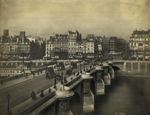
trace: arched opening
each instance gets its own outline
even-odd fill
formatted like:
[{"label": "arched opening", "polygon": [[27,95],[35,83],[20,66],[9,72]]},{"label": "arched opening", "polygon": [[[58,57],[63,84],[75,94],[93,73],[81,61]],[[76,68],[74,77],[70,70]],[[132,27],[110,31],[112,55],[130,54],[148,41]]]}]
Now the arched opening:
[{"label": "arched opening", "polygon": [[92,79],[90,83],[90,88],[93,94],[95,95],[95,83],[93,79]]},{"label": "arched opening", "polygon": [[92,96],[94,100],[94,108],[95,110],[95,105],[96,101],[95,103],[96,99],[96,93],[95,89],[96,91],[94,79],[92,79],[90,83],[90,89],[93,94]]},{"label": "arched opening", "polygon": [[70,109],[73,113],[74,114],[82,112],[82,103],[80,97],[80,96],[76,91],[70,101]]},{"label": "arched opening", "polygon": [[114,71],[117,71],[122,70],[120,68],[116,66],[112,66],[112,69],[113,67]]}]

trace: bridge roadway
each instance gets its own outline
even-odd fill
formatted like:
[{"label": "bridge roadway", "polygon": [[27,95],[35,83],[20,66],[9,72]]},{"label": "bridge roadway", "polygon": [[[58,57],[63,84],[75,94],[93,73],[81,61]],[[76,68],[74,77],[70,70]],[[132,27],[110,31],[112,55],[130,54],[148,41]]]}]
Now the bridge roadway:
[{"label": "bridge roadway", "polygon": [[[0,89],[0,115],[5,115],[7,111],[8,101],[7,102],[7,97],[6,97],[8,93],[9,93],[11,97],[10,98],[10,108],[12,108],[17,105],[29,99],[31,95],[32,90],[33,91],[37,94],[41,92],[41,90],[44,90],[50,87],[54,84],[54,80],[53,78],[51,79],[46,79],[46,77],[43,71],[43,74],[38,74],[40,75],[32,79],[28,80],[25,81],[12,86],[4,89]],[[76,69],[72,70],[76,72],[80,70],[79,64]],[[89,65],[85,65],[85,68],[89,67]],[[58,72],[62,72],[61,71],[57,71],[56,73]],[[64,73],[66,71],[64,70],[63,70]],[[8,83],[6,81],[6,83],[4,85]]]},{"label": "bridge roadway", "polygon": [[[57,108],[58,107],[67,108],[65,109],[60,109],[59,113],[60,112],[64,110],[68,110],[69,105],[67,104],[68,102],[67,100],[61,101],[63,102],[56,101],[60,98],[63,98],[67,96],[67,98],[68,100],[70,96],[68,96],[74,92],[70,91],[72,92],[69,91],[72,90],[78,95],[81,96],[78,98],[78,102],[79,100],[84,103],[81,104],[80,102],[80,106],[79,109],[83,108],[83,110],[87,112],[91,111],[90,112],[94,110],[94,100],[95,96],[93,95],[103,95],[104,93],[104,86],[107,85],[111,85],[110,81],[111,77],[113,80],[114,78],[112,75],[112,73],[110,75],[108,72],[109,67],[110,68],[107,63],[103,64],[104,71],[104,75],[102,76],[102,80],[103,78],[105,83],[103,83],[101,81],[101,77],[103,69],[99,66],[96,67],[89,70],[87,74],[84,74],[77,76],[72,75],[73,78],[72,81],[70,77],[67,78],[68,83],[66,85],[65,83],[66,90],[61,90],[62,85],[59,82],[57,85],[57,89],[56,93],[55,90],[52,85],[51,90],[53,90],[49,94],[47,89],[45,92],[47,92],[47,94],[44,93],[46,97],[40,98],[38,94],[38,98],[34,101],[30,99],[18,105],[13,108],[11,108],[12,112],[16,115],[26,115],[33,111],[34,112],[30,115],[38,113],[41,111],[43,115],[43,111],[45,111],[46,107],[48,110],[50,106],[51,109],[51,105],[54,109],[54,113]],[[90,86],[92,86],[93,87],[90,92]],[[54,103],[58,104],[57,107],[56,107]],[[109,70],[111,72],[113,71],[111,70],[113,69]],[[66,89],[68,87],[69,88],[68,90]],[[100,89],[103,88],[103,91]],[[57,97],[57,98],[55,97],[56,95]],[[76,99],[75,96],[74,99]],[[95,80],[95,84],[94,82]],[[95,88],[96,86],[96,90]],[[102,87],[101,85],[102,84]],[[35,109],[37,110],[34,110]]]}]

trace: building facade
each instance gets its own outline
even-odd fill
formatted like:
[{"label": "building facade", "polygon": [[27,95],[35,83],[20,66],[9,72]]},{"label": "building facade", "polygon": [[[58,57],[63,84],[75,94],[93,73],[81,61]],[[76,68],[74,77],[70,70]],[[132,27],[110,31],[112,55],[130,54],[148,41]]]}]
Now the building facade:
[{"label": "building facade", "polygon": [[44,59],[50,59],[54,57],[55,57],[55,52],[54,48],[55,50],[54,44],[52,44],[51,40],[47,40],[45,47],[46,47],[45,50],[45,54]]},{"label": "building facade", "polygon": [[102,54],[103,46],[102,48],[103,44],[102,41],[102,37],[100,36],[96,36],[93,34],[88,34],[86,38],[86,52],[87,58],[91,59],[100,57],[104,54]]},{"label": "building facade", "polygon": [[81,34],[77,31],[73,32],[74,31],[68,31],[68,34],[57,34],[54,36],[50,36],[50,39],[47,41],[46,46],[45,56],[42,58],[46,59],[47,58],[48,60],[48,57],[56,59],[83,59],[87,58],[92,59],[101,57],[103,54],[103,40],[101,36],[96,36],[93,34],[88,34],[86,38],[84,39],[81,38]]},{"label": "building facade", "polygon": [[4,35],[2,36],[0,45],[1,49],[1,53],[0,57],[1,55],[0,59],[3,60],[17,60],[25,58],[23,59],[29,59],[30,57],[30,43],[28,39],[26,39],[25,32],[20,32],[20,35],[18,36],[13,36],[15,37],[5,36],[10,34],[8,33],[9,31],[4,30]]},{"label": "building facade", "polygon": [[83,47],[84,47],[82,42],[78,42],[77,44],[76,42],[76,59],[83,59]]},{"label": "building facade", "polygon": [[50,36],[50,40],[48,40],[46,47],[46,53],[48,53],[48,58],[50,55],[50,58],[57,59],[67,59],[68,57],[68,34],[57,34],[54,36]]},{"label": "building facade", "polygon": [[73,31],[68,31],[68,38],[69,36],[68,43],[68,58],[70,58],[71,59],[76,57],[76,44],[79,40],[80,42],[80,35],[78,31],[72,32]]},{"label": "building facade", "polygon": [[139,30],[139,31],[137,30],[133,31],[133,32],[130,38],[129,42],[131,54],[131,58],[133,59],[140,60],[150,60],[150,29],[146,31],[142,30],[143,31]]},{"label": "building facade", "polygon": [[123,39],[115,37],[110,37],[109,42],[109,53],[112,57],[111,58],[113,57],[115,59],[120,59],[118,60],[123,59],[124,59],[128,56],[125,56],[128,54],[125,54],[129,51],[127,51],[128,47],[127,46],[127,42]]}]

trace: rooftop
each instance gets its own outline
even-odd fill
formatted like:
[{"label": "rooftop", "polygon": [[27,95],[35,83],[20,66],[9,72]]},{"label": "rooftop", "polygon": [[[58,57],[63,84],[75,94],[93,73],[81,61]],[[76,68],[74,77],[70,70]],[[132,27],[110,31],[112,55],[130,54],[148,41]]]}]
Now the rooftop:
[{"label": "rooftop", "polygon": [[137,30],[133,31],[133,34],[150,34],[150,29],[146,30],[148,31],[141,30]]}]

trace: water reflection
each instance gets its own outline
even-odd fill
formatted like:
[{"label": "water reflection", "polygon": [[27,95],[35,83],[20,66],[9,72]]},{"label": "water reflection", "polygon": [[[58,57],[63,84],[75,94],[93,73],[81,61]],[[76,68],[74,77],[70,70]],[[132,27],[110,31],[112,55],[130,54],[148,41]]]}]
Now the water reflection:
[{"label": "water reflection", "polygon": [[[79,102],[78,101],[77,105],[75,105],[71,106],[72,111],[76,112],[75,113],[75,115],[112,115],[150,115],[150,76],[149,78],[137,77],[116,77],[112,82],[112,84],[111,85],[106,87],[105,95],[103,95],[95,97],[96,98],[95,109],[94,113],[87,113],[83,114],[81,109],[82,109],[80,105],[83,105]],[[79,97],[77,94],[74,99],[71,100],[71,103],[77,102],[78,99],[79,101]],[[52,115],[51,109],[49,112],[41,114],[44,115]]]},{"label": "water reflection", "polygon": [[128,77],[118,77],[113,81],[112,85],[107,87],[106,90],[106,94],[102,96],[98,96],[96,97],[97,99],[95,106],[95,115],[97,114],[98,115],[149,115],[150,113],[150,78]]}]

